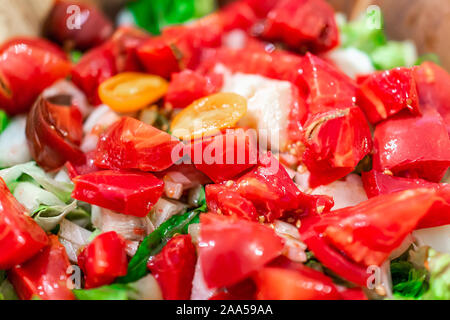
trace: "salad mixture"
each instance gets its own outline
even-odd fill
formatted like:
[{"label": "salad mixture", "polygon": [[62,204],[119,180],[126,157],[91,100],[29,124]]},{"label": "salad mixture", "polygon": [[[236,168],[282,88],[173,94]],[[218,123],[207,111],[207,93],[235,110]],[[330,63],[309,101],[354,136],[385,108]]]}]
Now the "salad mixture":
[{"label": "salad mixture", "polygon": [[450,299],[450,190],[448,172],[450,165],[450,75],[431,54],[418,58],[414,43],[389,41],[384,35],[380,11],[369,11],[352,22],[334,11],[325,0],[239,0],[215,10],[214,1],[140,1],[131,2],[118,16],[117,27],[97,8],[79,4],[83,16],[81,28],[67,28],[69,1],[56,1],[46,23],[45,38],[14,38],[0,45],[0,271],[0,299],[145,299],[279,299],[283,300]]}]

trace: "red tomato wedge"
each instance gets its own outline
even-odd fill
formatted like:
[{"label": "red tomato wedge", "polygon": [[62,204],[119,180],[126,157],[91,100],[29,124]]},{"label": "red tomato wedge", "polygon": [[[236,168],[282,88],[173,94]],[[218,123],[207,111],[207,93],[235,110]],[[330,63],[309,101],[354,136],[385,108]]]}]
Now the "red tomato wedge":
[{"label": "red tomato wedge", "polygon": [[24,263],[15,267],[8,272],[8,278],[14,287],[19,298],[23,300],[28,300],[33,298],[37,298],[45,300],[74,300],[75,298],[70,288],[68,287],[71,266],[64,247],[58,240],[58,236],[50,235],[50,243],[31,259]]},{"label": "red tomato wedge", "polygon": [[450,202],[450,185],[441,183],[434,183],[419,179],[413,179],[390,176],[374,170],[370,172],[362,172],[362,178],[364,187],[369,198],[375,197],[379,195],[394,193],[399,191],[422,188],[433,188],[437,190],[439,197],[419,223],[417,228],[428,228],[441,226],[450,224]]},{"label": "red tomato wedge", "polygon": [[339,34],[337,25],[335,19],[335,14],[333,9],[325,0],[282,0],[277,2],[273,9],[269,11],[265,25],[263,36],[268,39],[273,40],[281,40],[290,47],[299,51],[304,52],[308,50],[314,52],[320,52],[327,51],[337,46],[339,42]]},{"label": "red tomato wedge", "polygon": [[200,227],[199,257],[202,268],[205,281],[209,288],[218,288],[232,285],[244,279],[253,272],[259,270],[267,263],[279,255],[283,248],[282,240],[277,236],[273,230],[265,226],[255,222],[251,222],[233,217],[226,217],[213,214],[204,214],[200,216],[201,229]]},{"label": "red tomato wedge", "polygon": [[313,269],[307,267],[300,263],[291,262],[290,260],[278,258],[268,266],[257,272],[253,277],[257,287],[257,292],[256,297],[260,300],[339,300],[341,297],[331,279],[322,273]]},{"label": "red tomato wedge", "polygon": [[140,217],[145,217],[153,206],[161,196],[164,188],[164,182],[149,173],[104,170],[77,176],[73,180],[75,187],[72,193],[72,198],[125,214]]},{"label": "red tomato wedge", "polygon": [[42,228],[30,217],[23,206],[13,197],[2,178],[0,178],[0,270],[6,270],[11,268],[15,265],[25,262],[48,244],[48,237]]},{"label": "red tomato wedge", "polygon": [[181,158],[180,154],[183,146],[178,140],[167,133],[160,130],[154,127],[131,117],[124,117],[109,127],[106,132],[102,135],[98,144],[95,159],[95,163],[99,168],[116,169],[138,169],[144,171],[151,171],[155,172],[165,170]]},{"label": "red tomato wedge", "polygon": [[25,112],[29,110],[40,93],[46,88],[58,80],[67,76],[70,72],[71,67],[64,53],[60,49],[44,39],[22,38],[16,38],[3,45],[0,50],[0,104],[7,113],[13,115]]},{"label": "red tomato wedge", "polygon": [[195,141],[191,145],[191,158],[196,168],[207,175],[213,182],[218,183],[233,179],[245,171],[251,168],[257,164],[257,154],[258,154],[256,137],[246,133],[244,130],[235,130],[225,134],[220,134],[210,138],[205,138]]},{"label": "red tomato wedge", "polygon": [[87,247],[85,247],[78,257],[78,264],[83,271],[85,278],[85,288],[87,289],[109,284],[114,281],[117,277],[126,275],[128,263],[126,251],[126,244],[124,239],[114,231],[110,231],[96,236],[93,241],[89,243]]},{"label": "red tomato wedge", "polygon": [[421,66],[417,68],[415,73],[418,92],[421,106],[428,108],[437,110],[444,120],[448,132],[450,135],[450,92],[448,89],[450,86],[450,74],[441,67],[431,62],[424,62]]},{"label": "red tomato wedge", "polygon": [[416,189],[375,197],[356,206],[342,209],[319,216],[309,218],[302,220],[302,225],[300,229],[300,235],[308,247],[325,266],[344,278],[357,284],[365,286],[370,273],[366,272],[368,266],[375,265],[379,266],[388,258],[392,251],[398,248],[407,235],[411,233],[426,214],[435,201],[440,198],[436,191],[432,189]]},{"label": "red tomato wedge", "polygon": [[402,110],[407,110],[414,115],[420,115],[419,100],[414,73],[414,69],[404,68],[396,68],[394,69],[375,73],[364,78],[359,85],[358,100],[358,104],[363,110],[371,123],[374,124],[386,119]]},{"label": "red tomato wedge", "polygon": [[148,268],[161,287],[163,294],[164,300],[189,300],[191,295],[192,283],[194,275],[196,260],[196,249],[192,242],[190,235],[178,235],[169,241],[160,253],[150,259],[148,264]]},{"label": "red tomato wedge", "polygon": [[374,145],[373,168],[378,171],[391,170],[395,175],[413,178],[420,178],[439,183],[450,165],[450,141],[449,136],[442,118],[435,110],[425,110],[422,116],[418,117],[413,117],[401,114],[394,117],[378,125],[375,130],[374,137]]}]

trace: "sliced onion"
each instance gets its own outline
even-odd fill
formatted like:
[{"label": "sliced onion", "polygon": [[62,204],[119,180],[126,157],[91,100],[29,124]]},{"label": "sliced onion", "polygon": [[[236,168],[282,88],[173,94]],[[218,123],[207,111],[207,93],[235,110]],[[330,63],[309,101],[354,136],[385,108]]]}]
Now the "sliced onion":
[{"label": "sliced onion", "polygon": [[161,224],[174,215],[184,212],[187,206],[180,202],[173,200],[168,200],[161,197],[151,210],[150,217],[151,221],[157,229]]},{"label": "sliced onion", "polygon": [[60,224],[59,237],[66,240],[79,247],[85,246],[90,242],[92,233],[88,230],[83,228],[72,222],[66,219],[63,219]]},{"label": "sliced onion", "polygon": [[284,245],[283,254],[291,260],[298,262],[304,262],[307,260],[306,251],[307,247],[300,239],[300,235],[298,229],[294,226],[288,223],[279,220],[275,220],[273,224],[274,229],[278,236],[284,239]]},{"label": "sliced onion", "polygon": [[411,234],[407,236],[399,247],[392,252],[390,256],[390,259],[393,260],[399,257],[405,252],[407,251],[409,247],[413,244],[414,240],[413,236]]},{"label": "sliced onion", "polygon": [[198,259],[196,264],[191,294],[191,300],[208,300],[216,293],[216,289],[212,289],[208,288],[204,279],[199,259]]},{"label": "sliced onion", "polygon": [[133,257],[135,254],[139,246],[140,242],[138,241],[133,241],[127,240],[126,243],[126,252],[128,256]]},{"label": "sliced onion", "polygon": [[190,224],[188,227],[188,233],[191,237],[193,243],[196,244],[199,242],[200,232],[200,224],[198,223],[194,223],[196,224]]},{"label": "sliced onion", "polygon": [[27,143],[27,139],[25,134],[26,120],[26,116],[19,116],[14,118],[1,134],[0,137],[0,168],[10,167],[16,165],[27,162],[31,160],[31,154]]},{"label": "sliced onion", "polygon": [[176,200],[180,199],[183,193],[183,185],[180,183],[176,183],[166,179],[164,179],[164,192],[165,196],[171,199],[176,199]]},{"label": "sliced onion", "polygon": [[83,116],[87,116],[93,110],[92,106],[88,102],[86,97],[82,91],[75,86],[72,82],[65,80],[61,80],[56,82],[45,90],[42,93],[45,98],[62,95],[70,95],[72,98],[72,103],[78,107]]},{"label": "sliced onion", "polygon": [[155,229],[153,225],[148,217],[141,218],[117,213],[107,209],[96,206],[92,206],[92,223],[103,232],[115,231],[127,240],[136,241],[140,241]]},{"label": "sliced onion", "polygon": [[135,292],[130,292],[130,298],[134,300],[163,300],[163,297],[161,289],[157,281],[152,274],[150,274],[133,283],[129,285],[131,285]]},{"label": "sliced onion", "polygon": [[77,263],[78,259],[77,257],[80,249],[82,247],[69,241],[63,238],[59,238],[60,243],[64,246],[69,259],[71,263]]},{"label": "sliced onion", "polygon": [[243,31],[239,29],[234,29],[224,35],[223,40],[223,42],[224,46],[229,48],[236,49],[241,49],[245,48],[247,41],[247,34]]},{"label": "sliced onion", "polygon": [[296,176],[295,174],[294,181],[298,187],[302,192],[310,192],[310,186],[309,184],[310,172],[302,165],[297,168]]},{"label": "sliced onion", "polygon": [[196,207],[198,207],[199,203],[198,203],[200,195],[200,192],[201,194],[203,188],[202,185],[199,185],[189,190],[188,198],[188,202],[189,206]]},{"label": "sliced onion", "polygon": [[96,126],[101,126],[104,130],[116,121],[120,119],[120,116],[112,110],[106,105],[101,105],[96,107],[94,111],[88,117],[83,126],[83,132],[86,134],[90,134]]},{"label": "sliced onion", "polygon": [[284,222],[280,220],[275,220],[273,224],[274,226],[275,232],[280,235],[287,235],[295,239],[300,239],[300,234],[297,228],[293,225],[286,222]]}]

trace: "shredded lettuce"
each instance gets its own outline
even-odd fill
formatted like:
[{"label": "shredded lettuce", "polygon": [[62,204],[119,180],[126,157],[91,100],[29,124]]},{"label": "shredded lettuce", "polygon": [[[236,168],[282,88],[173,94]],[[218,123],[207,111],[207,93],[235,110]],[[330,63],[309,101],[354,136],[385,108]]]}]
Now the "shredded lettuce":
[{"label": "shredded lettuce", "polygon": [[423,298],[429,300],[450,300],[450,254],[439,253],[434,250],[430,249],[427,264],[428,262],[428,268],[430,272],[430,290],[425,294]]},{"label": "shredded lettuce", "polygon": [[375,67],[381,70],[386,70],[404,66],[409,67],[413,66],[417,60],[417,54],[415,44],[409,41],[400,42],[394,41],[389,41],[385,45],[380,47],[376,49],[371,53],[371,57]]},{"label": "shredded lettuce", "polygon": [[33,212],[33,218],[44,230],[48,232],[52,230],[61,223],[61,222],[66,216],[77,208],[77,202],[74,200],[72,203],[66,206],[64,205],[50,205],[52,206],[45,205],[41,205],[38,209]]},{"label": "shredded lettuce", "polygon": [[65,204],[57,197],[52,193],[43,189],[38,185],[31,182],[19,182],[14,188],[13,196],[30,212],[32,212],[39,208],[39,206],[43,205],[56,206],[64,206]]}]

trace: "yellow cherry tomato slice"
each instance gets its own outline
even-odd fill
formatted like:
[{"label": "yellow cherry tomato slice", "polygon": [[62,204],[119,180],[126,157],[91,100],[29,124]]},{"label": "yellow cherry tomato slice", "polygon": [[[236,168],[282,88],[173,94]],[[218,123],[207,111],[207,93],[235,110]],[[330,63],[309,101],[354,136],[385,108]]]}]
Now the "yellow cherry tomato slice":
[{"label": "yellow cherry tomato slice", "polygon": [[168,88],[168,84],[166,80],[158,76],[134,72],[124,72],[108,79],[101,84],[98,89],[99,96],[102,102],[107,105],[115,111],[124,113],[129,112],[134,112],[144,108],[162,98],[166,93]]},{"label": "yellow cherry tomato slice", "polygon": [[223,129],[233,127],[245,114],[247,110],[247,102],[245,98],[237,94],[231,93],[218,93],[195,101],[175,116],[171,124],[171,134],[178,138],[184,140],[194,139],[215,134]]}]

